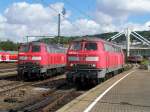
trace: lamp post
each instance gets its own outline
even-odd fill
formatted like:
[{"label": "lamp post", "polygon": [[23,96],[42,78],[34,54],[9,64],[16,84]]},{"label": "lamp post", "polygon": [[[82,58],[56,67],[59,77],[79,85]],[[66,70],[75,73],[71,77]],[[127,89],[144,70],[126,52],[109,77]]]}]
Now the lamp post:
[{"label": "lamp post", "polygon": [[67,13],[66,12],[65,8],[63,8],[62,12],[58,14],[58,43],[61,43],[61,35],[60,37],[61,33],[61,27],[60,29],[61,25],[61,13],[63,16]]}]

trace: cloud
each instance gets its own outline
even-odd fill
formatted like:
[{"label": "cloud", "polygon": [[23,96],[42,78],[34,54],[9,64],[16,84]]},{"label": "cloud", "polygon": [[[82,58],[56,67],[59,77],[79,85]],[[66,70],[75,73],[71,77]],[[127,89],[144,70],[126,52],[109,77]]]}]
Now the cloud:
[{"label": "cloud", "polygon": [[145,25],[149,30],[150,28],[150,21],[147,21],[145,24]]},{"label": "cloud", "polygon": [[[44,7],[40,4],[29,4],[25,2],[20,2],[22,3],[15,3],[13,4],[5,10],[4,16],[7,18],[7,22],[11,24],[28,24],[26,23],[34,24],[34,22],[38,22],[39,24],[43,24],[44,21],[44,23],[47,22],[52,21],[56,18],[53,18],[53,16],[57,16],[55,15],[57,14],[48,7]],[[59,7],[56,5],[60,5],[58,4],[57,4],[54,6],[57,7],[55,6]],[[53,5],[52,7],[54,7]]]},{"label": "cloud", "polygon": [[125,24],[124,25],[124,26],[122,27],[127,28],[127,27],[134,31],[146,31],[147,30],[148,32],[149,29],[146,24],[147,23],[143,24],[129,22]]},{"label": "cloud", "polygon": [[94,15],[96,19],[96,23],[97,22],[104,27],[108,25],[113,27],[114,30],[119,31],[121,30],[119,29],[123,29],[128,27],[132,27],[132,29],[139,30],[148,30],[147,24],[150,24],[149,22],[147,23],[134,23],[131,18],[129,21],[129,17],[136,16],[138,17],[139,16],[141,17],[147,15],[145,14],[150,14],[150,0],[117,0],[97,0],[96,11]]},{"label": "cloud", "polygon": [[133,1],[129,0],[97,0],[98,5],[97,6],[100,11],[101,9],[101,11],[111,15],[121,15],[131,13],[141,14],[146,13],[150,13],[150,1],[148,0],[131,0]]},{"label": "cloud", "polygon": [[123,23],[128,21],[128,17],[132,15],[136,15],[137,17],[137,15],[141,16],[145,14],[149,14],[150,12],[150,1],[148,0],[131,0],[133,1],[129,0],[97,0],[97,11],[96,15],[99,15],[99,13],[104,14],[105,14],[109,21],[111,17],[111,19],[114,24],[123,24]]},{"label": "cloud", "polygon": [[[1,21],[4,25],[3,26],[3,36],[6,38],[8,38],[15,41],[23,41],[23,37],[24,37],[27,35],[57,35],[57,26],[58,13],[55,12],[60,12],[63,10],[64,4],[60,2],[58,3],[51,4],[48,6],[44,6],[41,4],[31,4],[24,2],[18,2],[20,3],[15,3],[11,5],[7,8],[2,16],[0,16],[0,23]],[[90,34],[101,33],[102,29],[103,30],[105,29],[95,22],[95,21],[83,18],[81,19],[75,20],[71,22],[61,17],[61,35],[66,35],[70,36],[75,35],[85,35]],[[68,18],[71,16],[71,11],[67,11],[65,17]]]},{"label": "cloud", "polygon": [[99,24],[103,25],[107,25],[112,24],[112,17],[102,12],[98,11],[96,11],[95,14],[95,19]]},{"label": "cloud", "polygon": [[6,22],[6,18],[4,16],[0,15],[0,23]]},{"label": "cloud", "polygon": [[[70,10],[67,10],[65,17],[68,18],[66,19],[65,19],[61,17],[61,35],[67,36],[99,34],[105,32],[119,31],[124,28],[130,26],[134,27],[138,30],[148,30],[148,26],[150,25],[150,21],[143,24],[139,24],[127,21],[129,16],[133,13],[137,14],[150,13],[149,4],[150,4],[148,0],[136,0],[131,1],[127,0],[97,0],[97,5],[95,10],[92,16],[93,16],[94,20],[86,19],[88,18],[81,18],[76,20],[72,20],[72,22],[71,23],[68,19],[70,19],[72,14]],[[49,6],[45,6],[41,4],[37,3],[32,4],[25,2],[17,2],[19,3],[14,3],[9,6],[4,12],[5,13],[0,14],[0,27],[1,31],[0,33],[0,37],[8,38],[14,41],[24,41],[23,37],[27,36],[28,35],[57,35],[58,17],[58,11],[59,13],[63,10],[64,4],[65,3],[59,2],[53,4],[49,4]]]}]

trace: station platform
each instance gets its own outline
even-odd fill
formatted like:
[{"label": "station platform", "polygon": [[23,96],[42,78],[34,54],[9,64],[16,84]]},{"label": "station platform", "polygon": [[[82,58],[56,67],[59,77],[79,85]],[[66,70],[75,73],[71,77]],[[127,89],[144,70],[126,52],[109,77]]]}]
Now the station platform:
[{"label": "station platform", "polygon": [[150,71],[145,70],[141,70],[135,68],[128,71],[122,73],[100,84],[94,88],[90,90],[84,94],[78,97],[57,111],[58,112],[150,112]]}]

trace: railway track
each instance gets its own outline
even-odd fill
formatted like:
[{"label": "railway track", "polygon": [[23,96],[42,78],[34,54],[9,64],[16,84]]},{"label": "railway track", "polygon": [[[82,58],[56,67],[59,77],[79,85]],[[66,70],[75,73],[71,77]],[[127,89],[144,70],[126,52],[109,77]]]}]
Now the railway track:
[{"label": "railway track", "polygon": [[16,66],[15,68],[11,68],[7,69],[9,68],[5,69],[0,69],[0,73],[10,72],[15,71],[17,70]]},{"label": "railway track", "polygon": [[[48,84],[48,87],[51,88],[51,89],[48,91],[44,93],[40,94],[39,95],[37,99],[35,101],[35,97],[34,100],[30,100],[30,102],[28,101],[24,101],[26,102],[22,104],[15,108],[15,111],[20,112],[18,111],[27,112],[44,112],[55,111],[59,108],[75,98],[76,97],[84,93],[85,92],[80,92],[70,86],[68,86],[65,82],[61,82],[55,81],[57,82],[48,82],[54,85],[49,87],[50,84]],[[51,87],[53,87],[52,89]]]},{"label": "railway track", "polygon": [[21,106],[21,109],[28,106],[28,104],[33,104],[38,101],[40,102],[42,97],[42,100],[44,96],[44,98],[48,96],[48,95],[53,93],[53,95],[55,91],[56,93],[56,88],[59,88],[61,84],[64,84],[65,82],[65,75],[61,75],[59,76],[53,77],[42,81],[30,82],[15,82],[4,84],[0,87],[0,95],[2,99],[3,97],[3,101],[7,103],[7,100],[9,103],[9,101],[14,99],[15,97],[13,96],[17,94],[21,91],[19,90],[26,89],[28,91],[27,89],[31,88],[29,87],[38,88],[44,88],[44,86],[50,87],[48,88],[51,90],[47,91],[44,91],[44,93],[39,93],[41,92],[38,93],[39,95],[35,97],[36,96],[29,96],[32,98],[27,99],[21,103],[22,104],[18,106],[20,107],[18,107],[12,106],[18,110],[18,108],[20,109]]},{"label": "railway track", "polygon": [[9,79],[13,78],[17,76],[17,71],[16,64],[12,63],[11,64],[7,63],[0,63],[0,80],[3,79]]},{"label": "railway track", "polygon": [[58,76],[47,79],[42,81],[34,82],[16,82],[5,84],[1,86],[0,87],[1,91],[0,89],[0,96],[2,94],[6,94],[7,92],[11,93],[10,92],[18,89],[23,87],[30,86],[37,86],[43,84],[43,85],[49,82],[50,81],[54,81],[59,79],[64,78],[64,75],[60,75],[62,76]]},{"label": "railway track", "polygon": [[40,101],[34,104],[35,105],[28,106],[23,109],[23,111],[36,112],[40,112],[38,111],[43,112],[48,112],[53,110],[54,111],[58,105],[59,104],[66,98],[70,96],[71,97],[74,92],[75,94],[76,90],[74,89],[71,89],[63,91],[57,90],[50,91],[52,92],[48,94],[47,97],[45,97]]},{"label": "railway track", "polygon": [[[45,97],[49,94],[57,90],[54,89],[56,86],[59,87],[59,85],[65,82],[65,76],[63,73],[63,75],[52,77],[48,79],[40,81],[30,82],[12,81],[14,82],[8,81],[6,79],[7,83],[5,83],[4,84],[5,80],[2,85],[0,85],[0,93],[1,99],[3,102],[3,103],[1,102],[0,111],[3,107],[4,110],[9,111],[11,108],[6,105],[13,105],[15,104],[15,106],[12,106],[12,108],[12,109],[17,108],[17,111],[19,107],[20,110],[20,107],[27,107],[28,104],[33,104],[38,101],[41,101],[41,98]],[[28,94],[33,94],[28,91],[31,88],[44,88],[44,86],[49,86],[49,91],[43,91],[42,93],[38,91],[37,90],[37,95],[30,95]],[[22,96],[20,96],[20,93],[24,92],[25,89],[25,94]],[[21,102],[18,108],[18,101],[22,101]],[[0,84],[2,82],[2,80],[0,80]],[[12,102],[16,102],[16,103],[10,103]],[[23,101],[22,99],[23,97]],[[28,98],[29,97],[31,98]]]},{"label": "railway track", "polygon": [[5,79],[14,81],[15,80],[16,82],[17,78],[16,75],[17,77],[17,71],[8,71],[10,72],[6,72],[0,73],[0,80],[5,80]]},{"label": "railway track", "polygon": [[2,85],[0,81],[0,87],[1,89],[6,87],[11,86],[17,83],[20,83],[18,82],[8,81],[7,83],[7,80],[2,80],[6,82],[4,83],[3,81],[4,85],[3,83]]},{"label": "railway track", "polygon": [[15,63],[0,63],[0,69],[13,68],[17,66],[17,64]]},{"label": "railway track", "polygon": [[22,87],[27,86],[33,83],[31,82],[24,83],[20,82],[16,82],[9,84],[5,85],[1,88],[0,95],[5,94],[8,92],[10,93],[12,91],[16,89],[18,89]]},{"label": "railway track", "polygon": [[[41,112],[54,112],[55,111],[67,103],[79,96],[85,92],[76,91],[75,89],[70,89],[70,90],[56,94],[55,95],[55,100],[49,102],[49,104],[42,108],[37,111]],[[34,112],[36,112],[35,110]]]}]

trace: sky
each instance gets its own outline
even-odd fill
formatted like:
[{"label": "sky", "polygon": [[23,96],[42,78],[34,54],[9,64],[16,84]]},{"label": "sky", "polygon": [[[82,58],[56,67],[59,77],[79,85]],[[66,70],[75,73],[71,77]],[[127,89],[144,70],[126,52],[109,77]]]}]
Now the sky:
[{"label": "sky", "polygon": [[62,13],[64,8],[66,12],[64,16],[61,16],[61,36],[75,36],[90,35],[104,33],[108,32],[121,31],[128,27],[134,30],[142,31],[145,30],[150,30],[150,0],[93,0],[0,0],[0,40],[5,40],[9,39],[17,42],[21,42],[25,41],[25,36],[34,35],[50,35],[52,36],[57,35],[58,17],[58,13]]}]

